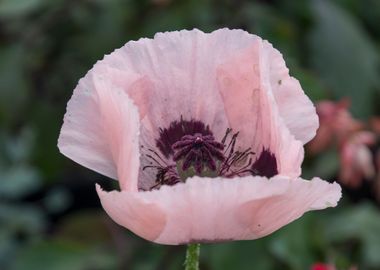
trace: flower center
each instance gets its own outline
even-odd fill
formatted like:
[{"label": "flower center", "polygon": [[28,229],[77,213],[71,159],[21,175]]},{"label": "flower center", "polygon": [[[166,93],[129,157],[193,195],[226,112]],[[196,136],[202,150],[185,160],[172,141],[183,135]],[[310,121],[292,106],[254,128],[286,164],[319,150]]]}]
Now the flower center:
[{"label": "flower center", "polygon": [[[187,178],[197,175],[203,177],[222,177],[227,178],[240,177],[248,175],[256,175],[270,177],[278,174],[276,156],[268,150],[263,148],[258,157],[249,147],[243,151],[236,150],[237,139],[240,132],[233,133],[231,129],[227,129],[224,136],[221,141],[217,141],[208,126],[201,122],[194,120],[186,121],[181,118],[180,121],[173,121],[168,128],[160,129],[159,137],[156,141],[156,146],[159,150],[148,149],[149,153],[144,155],[149,161],[148,165],[142,168],[145,170],[150,168],[155,170],[155,183],[149,190],[160,188],[163,185],[174,185],[180,182],[185,182]],[[256,156],[255,161],[252,156]]]},{"label": "flower center", "polygon": [[180,140],[173,144],[172,148],[174,152],[173,160],[177,162],[177,166],[178,172],[182,180],[194,175],[209,176],[217,176],[216,172],[217,170],[217,164],[225,160],[225,157],[223,152],[224,146],[223,144],[216,141],[213,135],[203,135],[200,133],[196,133],[193,135],[185,135]]}]

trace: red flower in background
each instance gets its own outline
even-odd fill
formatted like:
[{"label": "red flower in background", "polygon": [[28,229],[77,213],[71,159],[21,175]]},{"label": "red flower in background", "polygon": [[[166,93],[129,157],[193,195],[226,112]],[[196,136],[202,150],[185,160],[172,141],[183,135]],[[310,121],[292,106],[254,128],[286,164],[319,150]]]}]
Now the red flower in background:
[{"label": "red flower in background", "polygon": [[[319,263],[315,263],[315,264],[311,266],[311,270],[336,270],[337,268],[336,269],[335,265],[331,264]],[[351,267],[347,269],[350,270],[357,270],[359,269],[355,266],[351,266]]]},{"label": "red flower in background", "polygon": [[317,263],[313,265],[312,264],[311,270],[334,270],[336,269],[334,265],[321,263]]}]

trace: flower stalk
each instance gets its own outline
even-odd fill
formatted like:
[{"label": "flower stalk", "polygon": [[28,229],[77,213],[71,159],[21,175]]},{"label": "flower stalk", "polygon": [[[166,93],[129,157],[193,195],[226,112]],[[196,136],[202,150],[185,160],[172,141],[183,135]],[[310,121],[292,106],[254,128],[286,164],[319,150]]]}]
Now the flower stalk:
[{"label": "flower stalk", "polygon": [[199,270],[199,262],[200,248],[200,244],[196,243],[197,244],[189,244],[187,247],[186,257],[185,262],[185,270]]}]

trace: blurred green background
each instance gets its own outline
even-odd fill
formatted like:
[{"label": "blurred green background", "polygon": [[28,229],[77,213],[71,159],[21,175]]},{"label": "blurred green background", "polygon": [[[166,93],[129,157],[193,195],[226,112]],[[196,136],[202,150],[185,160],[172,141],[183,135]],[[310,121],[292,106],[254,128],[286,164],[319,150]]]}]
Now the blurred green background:
[{"label": "blurred green background", "polygon": [[[142,37],[151,37],[157,32],[173,30],[198,28],[204,31],[211,31],[222,27],[241,28],[267,39],[282,52],[293,76],[300,80],[304,90],[313,100],[351,98],[353,117],[365,120],[380,113],[380,0],[298,1],[255,1],[233,0],[180,1],[170,0],[128,1],[114,0],[0,0],[0,270],[36,270],[181,269],[184,258],[185,247],[160,246],[140,239],[111,221],[102,210],[95,191],[95,181],[106,187],[112,185],[111,181],[74,163],[60,154],[56,144],[66,105],[77,82],[95,62],[130,40]],[[369,192],[364,190],[345,190],[344,199],[337,208],[311,213],[266,238],[254,241],[203,245],[201,257],[201,269],[279,269],[306,270],[315,262],[334,262],[339,269],[346,269],[351,265],[359,265],[361,269],[380,270],[380,215],[379,204]],[[336,179],[339,163],[334,152],[329,151],[314,159],[306,160],[304,170],[306,176],[317,175],[332,180]]]}]

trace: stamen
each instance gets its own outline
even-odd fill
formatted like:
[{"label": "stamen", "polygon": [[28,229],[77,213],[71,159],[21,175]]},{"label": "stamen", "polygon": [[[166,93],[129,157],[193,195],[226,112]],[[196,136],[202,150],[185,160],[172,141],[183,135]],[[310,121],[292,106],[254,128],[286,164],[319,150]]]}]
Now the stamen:
[{"label": "stamen", "polygon": [[[172,164],[173,165],[168,165],[166,161],[155,151],[152,149],[148,148],[148,152],[149,150],[154,156],[150,154],[145,154],[146,157],[151,160],[150,165],[147,165],[142,168],[143,171],[147,169],[152,169],[156,170],[156,174],[155,183],[150,189],[150,190],[154,189],[158,189],[163,185],[174,185],[180,182],[181,182],[181,180],[178,174],[176,169],[176,165]],[[157,165],[152,165],[155,164]]]},{"label": "stamen", "polygon": [[175,165],[171,165],[169,166],[164,168],[160,168],[158,169],[155,181],[155,185],[152,186],[151,189],[157,189],[161,187],[163,185],[167,185],[171,186],[181,182],[181,179],[179,177],[175,168]]},{"label": "stamen", "polygon": [[181,120],[172,122],[168,128],[164,129],[160,129],[160,136],[156,143],[156,147],[161,151],[156,151],[150,148],[146,149],[150,151],[144,155],[150,160],[150,164],[143,167],[143,170],[152,169],[156,171],[155,183],[149,190],[157,189],[164,185],[174,185],[180,182],[184,182],[189,177],[196,175],[204,177],[216,177],[218,176],[227,178],[238,177],[246,175],[257,175],[271,177],[278,174],[276,156],[267,149],[263,149],[258,158],[254,161],[253,156],[255,154],[250,147],[242,151],[236,150],[237,140],[240,132],[233,133],[232,128],[227,128],[225,133],[221,141],[216,141],[208,126],[199,121],[192,120],[184,121],[181,115]]},{"label": "stamen", "polygon": [[193,135],[185,135],[177,142],[173,144],[172,148],[174,152],[173,160],[177,162],[182,161],[181,171],[186,171],[192,166],[197,174],[200,175],[206,166],[208,168],[213,171],[216,171],[216,165],[215,160],[222,161],[225,159],[224,155],[221,151],[224,149],[224,145],[218,142],[216,142],[214,136],[210,135],[203,135],[200,133],[196,133]]},{"label": "stamen", "polygon": [[157,156],[166,166],[167,164],[167,163],[157,152],[152,149],[148,148],[148,151],[152,152],[155,156]]},{"label": "stamen", "polygon": [[[229,152],[227,157],[221,165],[219,172],[219,176],[229,177],[240,176],[244,173],[247,173],[247,168],[249,168],[252,162],[252,158],[250,156],[254,155],[255,153],[251,151],[251,148],[248,148],[242,152],[238,151],[235,152],[235,146],[239,133],[239,132],[233,134],[227,147],[223,154]],[[229,134],[232,132],[232,129],[227,129],[226,133],[222,141],[224,144]],[[248,158],[248,163],[245,162]]]},{"label": "stamen", "polygon": [[152,160],[158,165],[161,167],[164,167],[161,163],[152,156],[148,154],[146,154],[146,158],[147,157]]},{"label": "stamen", "polygon": [[229,156],[230,154],[231,156],[234,151],[235,144],[238,136],[239,134],[239,132],[238,132],[234,134],[233,135],[230,141],[230,142],[224,152],[224,154],[227,153],[228,150],[230,150]]},{"label": "stamen", "polygon": [[226,131],[226,132],[221,142],[223,145],[224,145],[227,138],[230,132],[232,132],[232,129],[231,128],[227,128]]}]

